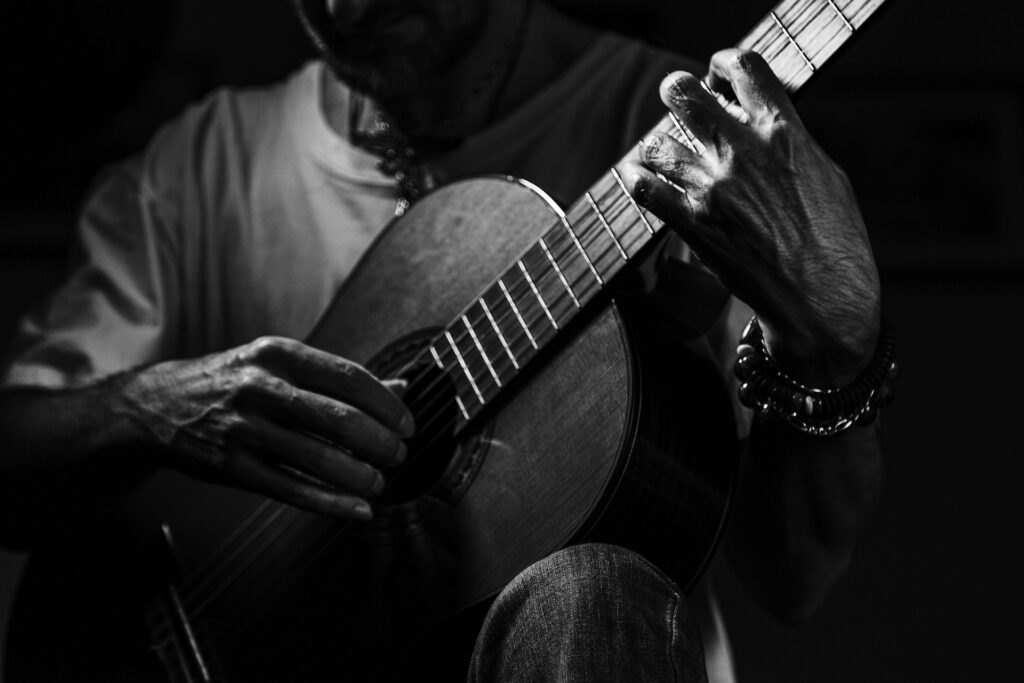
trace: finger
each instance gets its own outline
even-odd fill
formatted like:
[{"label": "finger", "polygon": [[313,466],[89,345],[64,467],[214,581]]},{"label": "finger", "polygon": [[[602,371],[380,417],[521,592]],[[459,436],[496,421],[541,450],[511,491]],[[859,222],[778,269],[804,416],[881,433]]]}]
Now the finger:
[{"label": "finger", "polygon": [[735,48],[717,52],[712,56],[708,77],[708,83],[711,88],[726,95],[733,94],[738,103],[747,113],[752,120],[772,119],[779,116],[796,117],[796,112],[784,87],[765,60],[758,53]]},{"label": "finger", "polygon": [[640,158],[644,165],[651,170],[661,174],[680,187],[684,191],[688,191],[702,182],[706,182],[705,158],[667,134],[653,133],[644,138],[640,144]]},{"label": "finger", "polygon": [[243,451],[236,454],[231,460],[229,474],[233,483],[248,490],[274,498],[288,504],[316,513],[342,519],[371,520],[373,515],[368,501],[357,496],[332,490],[262,461],[248,452]]},{"label": "finger", "polygon": [[257,340],[256,360],[278,365],[297,386],[344,402],[358,408],[393,430],[404,438],[410,438],[414,432],[414,418],[399,397],[363,367],[356,363],[293,340],[272,337]]},{"label": "finger", "polygon": [[274,386],[275,382],[271,380],[262,399],[273,416],[275,421],[310,433],[346,450],[358,459],[382,466],[394,466],[405,460],[407,449],[399,435],[357,407],[311,392],[288,386]]},{"label": "finger", "polygon": [[409,382],[404,379],[385,379],[382,383],[393,393],[400,399],[404,398],[409,386]]},{"label": "finger", "polygon": [[639,204],[656,215],[675,230],[683,234],[684,240],[692,229],[693,221],[693,213],[690,199],[684,188],[674,186],[659,177],[657,173],[636,163],[626,162],[622,169],[623,182]]},{"label": "finger", "polygon": [[680,71],[671,74],[661,81],[660,94],[663,101],[670,110],[679,120],[704,146],[717,148],[721,134],[739,125],[719,104],[715,97],[707,91],[701,81],[692,74]]},{"label": "finger", "polygon": [[241,437],[241,441],[253,449],[270,454],[278,461],[332,486],[363,496],[375,496],[384,488],[384,478],[377,469],[322,441],[307,435],[288,430],[268,420],[256,417],[248,420],[249,432]]}]

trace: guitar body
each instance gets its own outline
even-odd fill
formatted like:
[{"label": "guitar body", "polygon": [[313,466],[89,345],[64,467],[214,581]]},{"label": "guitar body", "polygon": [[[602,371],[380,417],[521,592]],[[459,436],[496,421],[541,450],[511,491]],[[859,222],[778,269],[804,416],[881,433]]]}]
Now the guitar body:
[{"label": "guitar body", "polygon": [[[488,600],[523,568],[568,544],[588,539],[616,543],[640,551],[686,588],[696,580],[712,553],[721,529],[737,456],[729,399],[716,367],[682,350],[665,322],[625,285],[586,310],[480,417],[454,433],[437,434],[445,445],[416,461],[384,494],[369,525],[345,525],[172,473],[156,474],[107,515],[34,556],[16,607],[10,638],[8,680],[203,680],[189,669],[186,637],[164,622],[169,608],[153,609],[154,597],[173,584],[212,679],[234,681],[440,679],[445,664],[463,668],[471,633]],[[456,182],[429,195],[381,235],[340,290],[308,343],[367,365],[383,377],[398,370],[552,223],[558,207],[523,182],[495,178]],[[163,522],[173,532],[179,570],[146,550]]]}]

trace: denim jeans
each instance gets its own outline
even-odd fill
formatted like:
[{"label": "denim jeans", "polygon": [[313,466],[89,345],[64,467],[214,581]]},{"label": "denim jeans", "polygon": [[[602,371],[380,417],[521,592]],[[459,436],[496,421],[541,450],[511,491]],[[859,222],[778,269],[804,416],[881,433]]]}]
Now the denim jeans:
[{"label": "denim jeans", "polygon": [[476,642],[469,671],[469,683],[520,681],[651,681],[708,682],[699,628],[688,614],[682,593],[664,574],[638,554],[613,545],[587,544],[568,547],[525,569],[499,595],[488,612]]}]

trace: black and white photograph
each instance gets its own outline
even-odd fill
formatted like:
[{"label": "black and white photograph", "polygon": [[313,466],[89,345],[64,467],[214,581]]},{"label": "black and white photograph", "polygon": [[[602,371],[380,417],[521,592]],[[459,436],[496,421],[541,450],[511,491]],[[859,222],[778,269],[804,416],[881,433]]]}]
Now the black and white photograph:
[{"label": "black and white photograph", "polygon": [[1021,680],[1019,611],[1024,609],[1024,373],[1015,347],[1024,336],[1024,5],[993,0],[154,0],[47,1],[9,5],[0,19],[4,134],[0,188],[0,683],[355,683],[454,682],[899,683]]}]

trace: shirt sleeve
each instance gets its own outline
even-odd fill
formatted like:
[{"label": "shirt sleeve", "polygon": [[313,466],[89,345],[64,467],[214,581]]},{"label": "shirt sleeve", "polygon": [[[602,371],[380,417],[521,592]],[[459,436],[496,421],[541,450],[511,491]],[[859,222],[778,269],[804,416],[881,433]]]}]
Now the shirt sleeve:
[{"label": "shirt sleeve", "polygon": [[170,232],[162,219],[156,194],[142,178],[141,158],[122,163],[101,175],[80,216],[71,274],[57,291],[19,322],[0,377],[1,387],[69,388],[88,384],[113,373],[169,357],[175,348],[178,293]]}]

